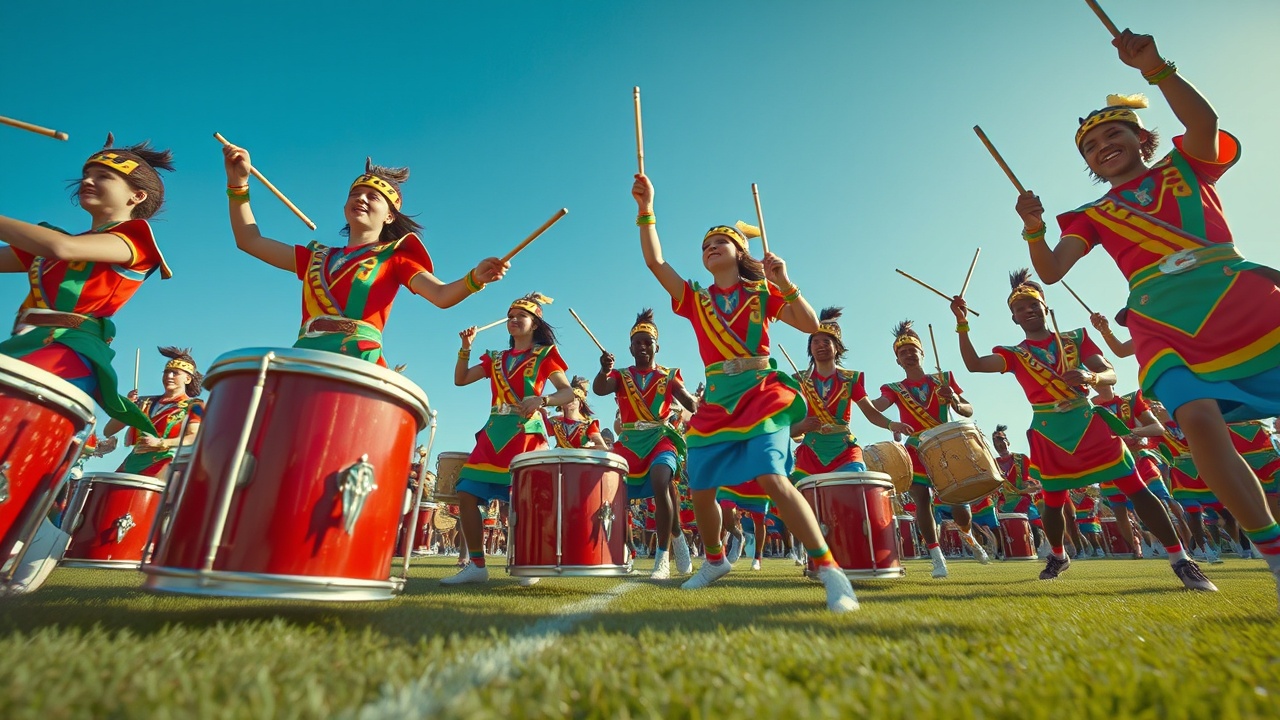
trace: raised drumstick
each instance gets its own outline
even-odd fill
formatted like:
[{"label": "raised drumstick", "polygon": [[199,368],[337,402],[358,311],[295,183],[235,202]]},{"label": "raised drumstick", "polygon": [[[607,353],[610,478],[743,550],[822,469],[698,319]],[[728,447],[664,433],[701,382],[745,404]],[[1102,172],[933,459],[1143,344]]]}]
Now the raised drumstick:
[{"label": "raised drumstick", "polygon": [[645,171],[644,166],[644,156],[640,88],[636,85],[633,90],[637,155],[638,163],[638,170],[639,174],[643,175]]},{"label": "raised drumstick", "polygon": [[[896,272],[910,280],[929,290],[950,302],[952,298],[934,287],[905,272],[900,269],[895,269]],[[975,316],[980,317],[980,313],[972,309],[967,310]]]},{"label": "raised drumstick", "polygon": [[138,348],[135,355],[134,382],[133,387],[134,391],[138,389],[140,380],[140,356],[141,350]]},{"label": "raised drumstick", "polygon": [[1106,13],[1095,0],[1086,0],[1086,2],[1095,14],[1104,25],[1113,37],[1119,37],[1121,33],[1117,27],[1110,19]]},{"label": "raised drumstick", "polygon": [[932,326],[930,323],[928,326],[933,352],[935,357],[935,362],[940,384],[943,382],[943,371],[940,364],[940,356],[937,349],[936,340]]},{"label": "raised drumstick", "polygon": [[477,328],[477,334],[482,331],[489,329],[506,322],[508,318],[503,318],[498,320]]},{"label": "raised drumstick", "polygon": [[600,350],[603,353],[607,353],[607,351],[590,330],[578,315],[572,308],[569,308],[569,312]]},{"label": "raised drumstick", "polygon": [[[251,166],[250,169],[251,174],[256,178],[275,195],[299,218],[312,230],[316,230],[316,225],[295,205],[262,174],[256,168]],[[231,144],[219,133],[215,132],[213,137],[225,146]]]},{"label": "raised drumstick", "polygon": [[0,116],[0,124],[7,125],[12,127],[47,136],[58,140],[65,141],[69,139],[68,133],[51,129],[7,117]]},{"label": "raised drumstick", "polygon": [[976,265],[981,249],[979,246],[976,250],[960,293],[960,297],[963,298],[964,296]]},{"label": "raised drumstick", "polygon": [[767,239],[767,235],[759,196],[757,184],[752,183],[752,191],[760,232],[760,237],[764,254],[769,254],[769,249]]},{"label": "raised drumstick", "polygon": [[800,373],[797,366],[792,359],[789,354],[781,344],[779,344],[778,347],[787,361],[793,369],[794,373],[796,374]]},{"label": "raised drumstick", "polygon": [[1060,282],[1063,286],[1080,304],[1091,316],[1093,312],[1088,306],[1072,288],[1064,282]]},{"label": "raised drumstick", "polygon": [[566,215],[568,211],[567,208],[562,208],[547,221],[501,259],[504,263],[509,261],[553,225]]},{"label": "raised drumstick", "polygon": [[1020,194],[1025,194],[1026,191],[1002,157],[979,126],[975,125],[973,129],[995,160],[1003,170]]}]

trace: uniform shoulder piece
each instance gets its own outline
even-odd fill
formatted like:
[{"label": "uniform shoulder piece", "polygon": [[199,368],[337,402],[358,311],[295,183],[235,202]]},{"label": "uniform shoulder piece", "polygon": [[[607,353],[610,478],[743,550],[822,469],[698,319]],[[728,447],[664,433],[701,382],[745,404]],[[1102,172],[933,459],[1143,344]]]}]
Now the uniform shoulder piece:
[{"label": "uniform shoulder piece", "polygon": [[759,292],[765,289],[768,285],[768,280],[742,280],[742,284],[744,288],[753,292]]},{"label": "uniform shoulder piece", "polygon": [[838,368],[837,371],[840,377],[846,381],[855,379],[859,375],[859,371],[842,368]]}]

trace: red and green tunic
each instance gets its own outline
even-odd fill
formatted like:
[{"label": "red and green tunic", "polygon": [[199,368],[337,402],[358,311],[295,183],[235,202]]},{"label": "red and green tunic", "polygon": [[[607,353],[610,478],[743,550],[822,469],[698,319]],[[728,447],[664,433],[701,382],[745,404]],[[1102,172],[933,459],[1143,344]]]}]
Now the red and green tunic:
[{"label": "red and green tunic", "polygon": [[621,431],[611,451],[628,461],[628,484],[642,485],[648,476],[653,460],[666,451],[682,459],[687,451],[683,436],[666,421],[673,409],[674,391],[683,384],[679,369],[656,366],[646,372],[633,366],[621,370],[614,369],[608,376],[615,384],[615,399],[618,405]]},{"label": "red and green tunic", "polygon": [[600,427],[597,419],[588,417],[581,421],[569,421],[563,416],[547,417],[547,419],[557,443],[557,448],[566,449],[583,449],[589,447],[591,442],[590,435],[600,433]]},{"label": "red and green tunic", "polygon": [[969,505],[973,519],[976,521],[980,518],[987,520],[989,525],[997,521],[996,512],[995,493],[992,493]]},{"label": "red and green tunic", "polygon": [[[1125,395],[1115,395],[1109,400],[1103,401],[1096,395],[1091,398],[1092,405],[1107,410],[1119,419],[1130,431],[1137,428],[1142,415],[1152,409],[1143,396],[1141,389]],[[1139,441],[1136,453],[1131,445],[1131,451],[1135,456],[1135,461],[1139,476],[1145,485],[1149,485],[1161,479],[1157,452],[1148,442],[1146,438],[1130,435]],[[1101,495],[1110,501],[1124,502],[1127,497],[1116,487],[1114,481],[1100,484]]]},{"label": "red and green tunic", "polygon": [[1032,502],[1032,490],[1028,489],[1032,476],[1032,464],[1029,456],[1019,453],[1013,453],[1006,457],[997,457],[996,462],[1002,476],[1017,492],[1009,493],[1007,487],[1001,490],[1001,504],[999,508],[999,513],[1026,513]]},{"label": "red and green tunic", "polygon": [[1097,509],[1097,503],[1092,496],[1086,495],[1075,505],[1075,520],[1081,533],[1098,534],[1102,532]]},{"label": "red and green tunic", "polygon": [[1127,329],[1132,333],[1142,390],[1151,397],[1162,372],[1184,366],[1201,380],[1211,382],[1240,380],[1280,367],[1280,295],[1274,270],[1245,261],[1235,247],[1216,189],[1216,181],[1240,158],[1239,144],[1231,134],[1219,132],[1219,156],[1212,163],[1194,158],[1182,151],[1182,135],[1173,139],[1175,149],[1140,176],[1108,193],[1101,199],[1058,217],[1063,239],[1075,238],[1089,250],[1101,244],[1129,282]]},{"label": "red and green tunic", "polygon": [[[107,233],[117,236],[129,246],[132,258],[127,263],[115,264],[103,262],[69,261],[39,257],[15,247],[12,252],[27,270],[29,291],[20,308],[19,315],[47,312],[74,313],[84,319],[78,328],[36,326],[1,343],[0,353],[23,360],[73,383],[94,397],[110,417],[152,434],[156,430],[138,407],[119,394],[117,376],[110,365],[116,353],[108,347],[116,332],[112,317],[124,307],[148,277],[159,270],[162,278],[172,277],[146,219],[134,219],[94,229],[89,233]],[[41,223],[45,227],[67,234],[63,230]]]},{"label": "red and green tunic", "polygon": [[1278,492],[1277,484],[1280,479],[1280,458],[1271,442],[1270,436],[1261,420],[1227,424],[1235,448],[1249,464],[1268,493]]},{"label": "red and green tunic", "polygon": [[1174,500],[1181,502],[1193,502],[1211,506],[1217,505],[1217,498],[1201,478],[1191,453],[1189,445],[1183,432],[1176,422],[1171,421],[1165,424],[1163,437],[1157,440],[1157,449],[1166,459],[1169,465],[1170,490]]},{"label": "red and green tunic", "polygon": [[693,416],[685,439],[690,449],[721,443],[741,441],[779,431],[786,431],[805,415],[805,408],[794,380],[776,370],[776,363],[770,359],[765,367],[736,372],[731,361],[752,358],[766,358],[769,354],[769,324],[778,318],[786,303],[778,289],[767,281],[743,281],[728,289],[706,288],[686,280],[681,297],[672,300],[673,312],[691,322],[706,373],[706,398]]},{"label": "red and green tunic", "polygon": [[[432,260],[417,234],[410,233],[397,240],[352,247],[328,247],[314,241],[305,246],[294,246],[296,274],[303,281],[302,304],[302,324],[294,347],[334,352],[386,365],[382,355],[382,334],[398,290],[402,286],[408,287],[416,275],[433,270]],[[355,331],[347,333],[312,331],[309,325],[319,317],[355,321]]]},{"label": "red and green tunic", "polygon": [[517,352],[512,350],[490,351],[481,357],[480,363],[490,383],[492,393],[490,417],[484,428],[475,434],[477,443],[460,472],[459,479],[509,486],[511,482],[509,468],[512,460],[517,454],[548,448],[543,414],[536,412],[527,420],[519,415],[518,404],[524,398],[540,395],[549,377],[557,371],[564,372],[567,368],[554,344]]},{"label": "red and green tunic", "polygon": [[[201,422],[205,406],[202,399],[190,398],[184,394],[168,402],[159,397],[139,398],[138,405],[148,416],[158,431],[155,437],[162,439],[178,439],[182,433],[184,420],[190,415],[189,426],[196,426]],[[140,433],[131,427],[126,433],[125,444],[135,448],[116,471],[160,478],[175,455],[172,449],[154,452],[141,450],[137,445]]]},{"label": "red and green tunic", "polygon": [[951,421],[951,406],[938,394],[944,384],[958,397],[963,392],[950,372],[943,372],[941,383],[937,376],[927,375],[921,380],[905,380],[880,386],[882,397],[891,401],[899,408],[900,421],[912,427],[912,432],[905,440],[905,446],[912,463],[913,483],[932,487],[932,483],[918,454],[919,438],[920,433]]},{"label": "red and green tunic", "polygon": [[867,397],[864,374],[859,371],[837,368],[833,376],[825,377],[812,370],[802,370],[795,376],[807,405],[807,417],[818,419],[823,425],[820,429],[806,433],[803,441],[796,451],[795,469],[791,478],[795,483],[809,475],[834,472],[851,463],[863,463],[862,451],[849,427],[852,409],[856,403]]},{"label": "red and green tunic", "polygon": [[1135,475],[1135,462],[1124,442],[1115,435],[1129,432],[1115,416],[1090,405],[1085,387],[1069,385],[1063,378],[1068,369],[1079,367],[1082,359],[1102,354],[1082,327],[1061,334],[1062,356],[1052,335],[1042,340],[1025,340],[1015,346],[997,346],[991,351],[1004,360],[1003,373],[1013,373],[1033,408],[1033,421],[1027,432],[1031,458],[1039,479],[1046,492],[1059,492]]}]

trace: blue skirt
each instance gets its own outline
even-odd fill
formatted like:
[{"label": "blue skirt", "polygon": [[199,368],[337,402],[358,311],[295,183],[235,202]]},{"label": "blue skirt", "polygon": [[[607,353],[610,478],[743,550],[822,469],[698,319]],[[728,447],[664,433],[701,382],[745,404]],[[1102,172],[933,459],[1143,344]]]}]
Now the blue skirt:
[{"label": "blue skirt", "polygon": [[720,443],[699,447],[690,447],[687,459],[687,471],[691,490],[707,490],[744,483],[764,475],[777,475],[789,477],[793,467],[792,444],[788,428],[783,428],[771,433],[759,435],[746,440]]},{"label": "blue skirt", "polygon": [[1213,399],[1217,401],[1227,423],[1269,418],[1280,415],[1280,366],[1255,375],[1231,381],[1221,381],[1213,382],[1202,379],[1184,366],[1171,368],[1160,375],[1154,384],[1152,396],[1162,402],[1172,416],[1183,404],[1200,399]]}]

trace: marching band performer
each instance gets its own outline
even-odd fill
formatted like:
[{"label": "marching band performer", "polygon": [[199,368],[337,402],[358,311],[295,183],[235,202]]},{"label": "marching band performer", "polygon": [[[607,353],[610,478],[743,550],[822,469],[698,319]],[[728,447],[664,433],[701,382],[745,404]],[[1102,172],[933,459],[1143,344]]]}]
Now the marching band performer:
[{"label": "marching band performer", "polygon": [[[157,350],[168,359],[162,374],[163,393],[158,396],[139,397],[136,389],[130,392],[129,399],[137,404],[148,416],[157,430],[156,435],[148,435],[131,428],[127,431],[125,444],[134,447],[116,471],[162,478],[179,447],[192,444],[199,429],[204,410],[204,401],[199,398],[203,376],[199,373],[189,348],[162,347]],[[113,436],[124,427],[122,422],[112,419],[104,426],[103,436]],[[103,443],[107,452],[115,447],[116,439],[112,437]]]},{"label": "marching band performer", "polygon": [[546,420],[556,441],[556,447],[566,449],[582,449],[591,448],[603,450],[609,449],[601,434],[599,422],[592,414],[586,400],[587,380],[580,376],[575,376],[570,383],[574,394],[574,399],[560,408],[562,413],[558,416],[547,416]]}]

